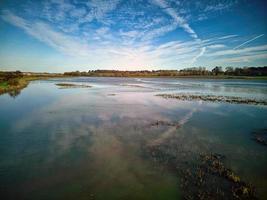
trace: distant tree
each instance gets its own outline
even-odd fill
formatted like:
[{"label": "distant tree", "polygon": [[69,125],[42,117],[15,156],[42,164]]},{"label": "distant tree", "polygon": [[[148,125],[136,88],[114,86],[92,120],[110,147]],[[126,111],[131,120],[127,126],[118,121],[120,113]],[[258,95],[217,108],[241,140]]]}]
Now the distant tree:
[{"label": "distant tree", "polygon": [[242,68],[235,68],[234,73],[234,75],[239,76],[243,74],[242,72],[243,72]]},{"label": "distant tree", "polygon": [[216,75],[221,74],[223,71],[221,66],[216,66],[216,67],[212,69],[212,73]]},{"label": "distant tree", "polygon": [[229,66],[227,68],[226,66],[225,73],[227,75],[234,75],[234,68]]},{"label": "distant tree", "polygon": [[[155,70],[147,71],[149,70],[134,71],[130,71],[108,70],[90,70],[86,72],[75,71],[71,72],[65,72],[64,75],[71,76],[91,76],[102,77],[100,76],[107,77],[141,77],[145,76],[149,77],[166,76],[173,76],[171,77],[180,76],[188,76],[215,75],[223,74],[230,75],[235,75],[242,76],[240,75],[249,76],[267,76],[267,67],[246,67],[240,68],[226,67],[225,71],[224,73],[222,67],[218,66],[217,66],[210,71],[208,70],[204,67],[194,67],[182,69],[178,71],[179,70]],[[18,77],[20,73],[18,72],[1,72],[0,70],[0,79],[9,79],[13,77]]]}]

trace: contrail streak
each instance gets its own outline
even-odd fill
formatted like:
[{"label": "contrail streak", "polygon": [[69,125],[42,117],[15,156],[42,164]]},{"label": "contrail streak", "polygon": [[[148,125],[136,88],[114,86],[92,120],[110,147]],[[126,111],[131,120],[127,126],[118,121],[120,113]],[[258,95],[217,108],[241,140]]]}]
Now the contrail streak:
[{"label": "contrail streak", "polygon": [[245,46],[244,45],[253,41],[263,36],[264,36],[264,34],[260,34],[262,35],[259,35],[253,38],[252,39],[245,42],[239,45],[232,49],[234,49],[235,50],[241,47],[241,46]]}]

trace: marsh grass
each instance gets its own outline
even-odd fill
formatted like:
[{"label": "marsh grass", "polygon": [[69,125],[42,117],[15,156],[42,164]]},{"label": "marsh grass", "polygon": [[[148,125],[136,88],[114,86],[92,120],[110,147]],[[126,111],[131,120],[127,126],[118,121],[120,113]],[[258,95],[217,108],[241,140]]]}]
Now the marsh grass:
[{"label": "marsh grass", "polygon": [[248,98],[244,98],[232,96],[226,96],[208,95],[201,95],[183,94],[159,94],[155,96],[160,96],[164,98],[171,98],[183,101],[199,101],[216,102],[227,103],[238,104],[242,104],[261,105],[267,105],[267,101],[263,100],[252,99]]},{"label": "marsh grass", "polygon": [[3,94],[7,93],[11,96],[13,97],[18,95],[22,89],[26,88],[31,81],[51,78],[53,77],[49,77],[31,76],[20,76],[22,77],[17,77],[8,79],[4,79],[6,78],[0,77],[0,95]]},{"label": "marsh grass", "polygon": [[78,84],[64,83],[58,83],[54,85],[60,86],[59,87],[60,89],[75,88],[90,88],[93,86],[87,85],[83,85],[85,84],[80,85]]},{"label": "marsh grass", "polygon": [[25,78],[13,78],[15,79],[11,79],[6,81],[0,82],[0,94],[8,93],[12,96],[14,96],[14,94],[19,94],[19,90],[20,92],[23,88],[27,87],[28,84],[30,80]]}]

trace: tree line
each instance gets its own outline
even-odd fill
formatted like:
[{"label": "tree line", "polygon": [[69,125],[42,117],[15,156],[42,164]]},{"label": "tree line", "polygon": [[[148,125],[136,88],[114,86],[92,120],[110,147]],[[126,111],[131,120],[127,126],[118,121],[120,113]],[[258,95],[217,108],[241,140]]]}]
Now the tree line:
[{"label": "tree line", "polygon": [[220,66],[216,66],[211,70],[209,70],[204,67],[197,67],[187,68],[180,70],[150,70],[131,71],[109,70],[90,70],[86,72],[75,71],[73,72],[65,72],[64,75],[69,76],[90,76],[111,77],[136,77],[140,76],[141,77],[146,76],[150,77],[165,76],[224,76],[222,75],[229,76],[267,76],[267,66],[261,67],[250,67],[236,68],[229,66],[224,69]]},{"label": "tree line", "polygon": [[[217,66],[210,70],[204,67],[197,67],[187,68],[179,70],[149,70],[131,71],[109,70],[91,70],[83,72],[77,71],[69,72],[65,72],[63,75],[66,76],[83,76],[116,77],[162,77],[167,76],[165,77],[186,76],[267,76],[267,66],[261,67],[248,67],[238,68],[240,67],[235,68],[230,66],[225,68]],[[63,76],[61,74],[39,73],[26,73],[18,71],[11,71],[7,72],[0,71],[0,82],[14,80],[20,78],[24,76]]]}]

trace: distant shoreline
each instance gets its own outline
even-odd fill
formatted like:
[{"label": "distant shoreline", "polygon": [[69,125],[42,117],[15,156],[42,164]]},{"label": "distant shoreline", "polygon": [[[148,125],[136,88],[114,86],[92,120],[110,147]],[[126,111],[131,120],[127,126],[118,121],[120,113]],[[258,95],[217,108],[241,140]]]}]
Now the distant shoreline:
[{"label": "distant shoreline", "polygon": [[171,78],[176,79],[174,78],[180,79],[178,78],[184,79],[188,78],[197,79],[223,79],[221,80],[229,79],[233,79],[254,80],[266,80],[267,82],[267,76],[203,76],[199,75],[191,76],[183,75],[185,76],[108,76],[104,75],[102,76],[97,75],[93,76],[62,76],[62,78],[67,77],[94,77],[119,78]]},{"label": "distant shoreline", "polygon": [[[74,76],[69,75],[50,73],[29,73],[25,74],[20,72],[17,75],[16,72],[0,72],[0,95],[8,93],[11,96],[15,96],[23,89],[27,87],[30,82],[36,80],[40,80],[56,78],[64,78],[87,77],[91,77],[114,78],[161,78],[184,79],[202,79],[225,80],[262,80],[267,81],[267,76],[238,76],[218,75],[191,75],[169,76],[165,76],[145,75],[141,75],[137,76],[133,75],[129,76],[120,76],[116,75],[104,74],[86,75],[88,76],[80,75],[72,75]],[[9,76],[11,77],[6,77]]]}]

